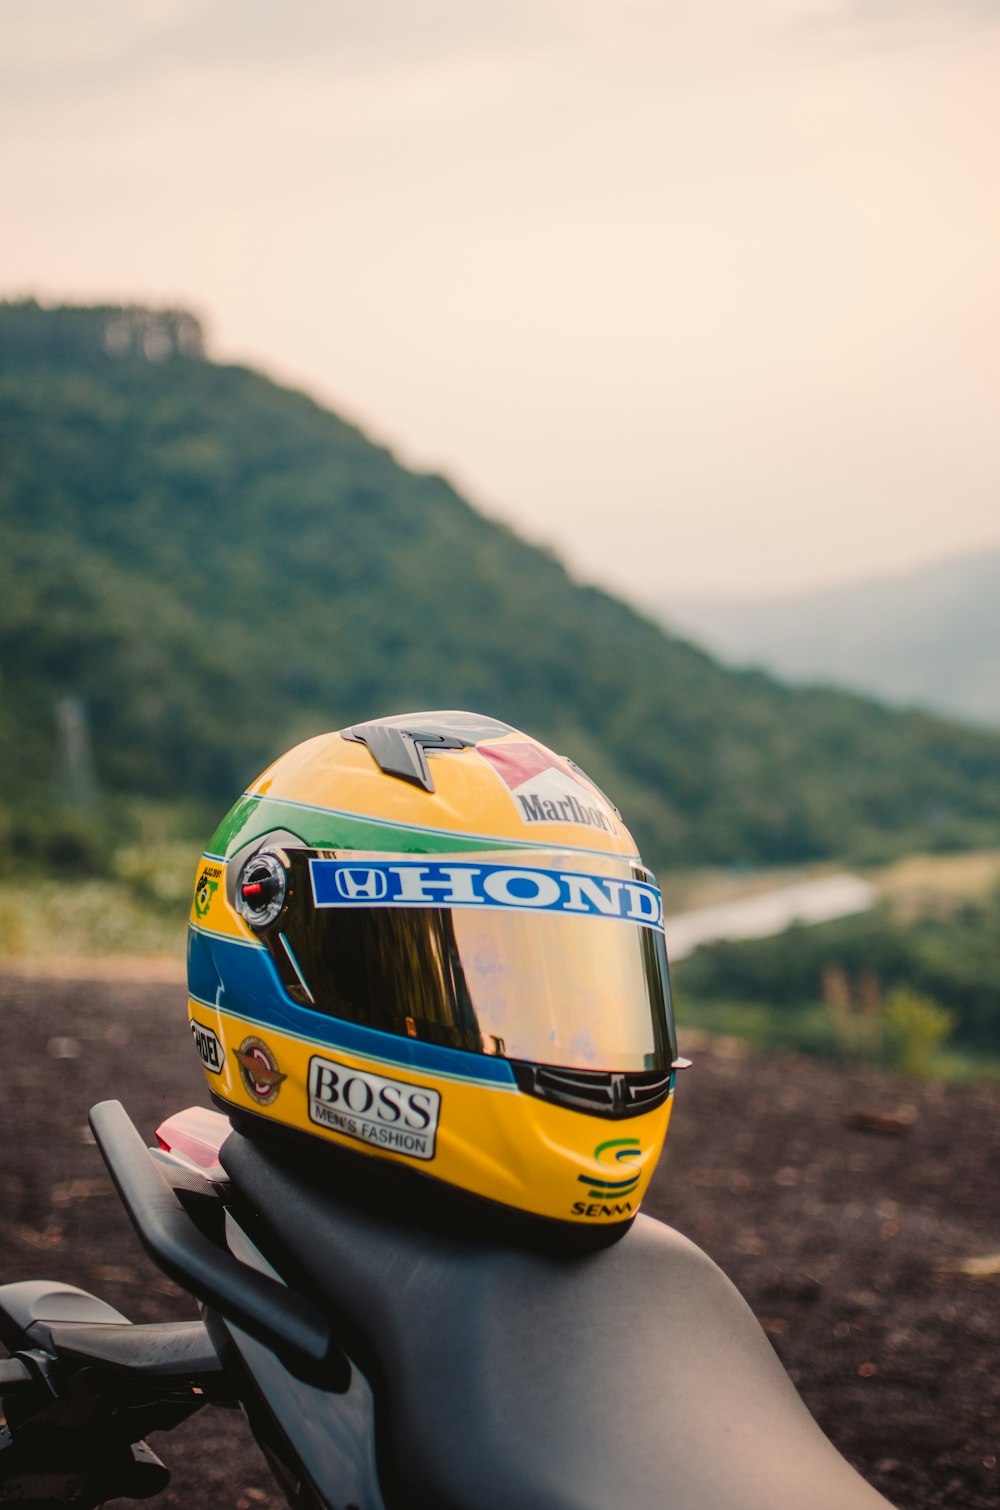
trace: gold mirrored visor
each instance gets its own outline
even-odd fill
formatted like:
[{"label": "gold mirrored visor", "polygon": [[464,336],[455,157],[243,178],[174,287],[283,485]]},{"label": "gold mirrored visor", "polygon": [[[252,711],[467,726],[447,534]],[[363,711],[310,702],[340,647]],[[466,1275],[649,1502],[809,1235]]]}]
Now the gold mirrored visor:
[{"label": "gold mirrored visor", "polygon": [[659,892],[647,871],[619,857],[536,851],[437,857],[386,856],[278,849],[249,861],[237,889],[252,892],[240,910],[266,943],[292,999],[318,1011],[375,1029],[455,1048],[538,1064],[604,1071],[667,1070],[676,1054]]}]

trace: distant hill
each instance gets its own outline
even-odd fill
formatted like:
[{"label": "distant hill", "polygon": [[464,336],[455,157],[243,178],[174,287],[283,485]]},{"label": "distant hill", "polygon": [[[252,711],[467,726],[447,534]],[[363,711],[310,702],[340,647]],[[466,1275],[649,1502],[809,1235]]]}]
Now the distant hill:
[{"label": "distant hill", "polygon": [[557,560],[476,512],[439,476],[414,474],[344,420],[253,371],[206,361],[197,323],[182,313],[109,308],[46,310],[30,303],[0,307],[0,822],[6,859],[39,851],[63,744],[88,720],[102,808],[122,822],[129,799],[200,797],[221,810],[278,751],[312,733],[387,712],[440,706],[471,706],[528,729],[570,754],[614,795],[653,862],[780,861],[835,855],[861,857],[1000,840],[1000,739],[914,714],[897,714],[848,694],[792,690],[758,672],[733,672],[602,591],[573,582]]},{"label": "distant hill", "polygon": [[691,635],[732,665],[761,667],[797,682],[819,682],[866,692],[898,706],[918,706],[987,726],[1000,727],[1000,548],[939,563],[913,572],[822,591],[762,599],[687,599],[662,596],[653,607],[668,628]]}]

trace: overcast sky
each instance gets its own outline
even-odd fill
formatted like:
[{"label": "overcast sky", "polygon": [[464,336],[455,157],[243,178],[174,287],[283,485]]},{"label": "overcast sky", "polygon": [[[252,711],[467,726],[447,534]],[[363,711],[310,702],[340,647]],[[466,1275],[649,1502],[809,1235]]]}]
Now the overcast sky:
[{"label": "overcast sky", "polygon": [[774,591],[875,574],[1000,540],[1000,7],[988,0],[273,0],[0,0],[0,126],[4,223],[0,284],[4,294],[184,303],[205,318],[214,355],[248,361],[313,391],[413,464],[445,471],[475,503],[556,549],[578,574],[636,594]]}]

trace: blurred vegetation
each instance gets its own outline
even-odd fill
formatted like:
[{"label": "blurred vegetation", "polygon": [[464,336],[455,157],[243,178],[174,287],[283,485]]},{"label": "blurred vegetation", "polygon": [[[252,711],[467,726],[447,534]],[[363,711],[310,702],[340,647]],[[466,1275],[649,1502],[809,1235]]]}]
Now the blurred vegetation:
[{"label": "blurred vegetation", "polygon": [[[274,755],[304,736],[388,712],[430,707],[471,707],[511,721],[575,757],[616,799],[652,863],[792,863],[832,855],[876,862],[917,848],[945,850],[1000,842],[1000,738],[824,690],[790,690],[758,672],[731,672],[598,589],[573,582],[555,558],[473,511],[442,477],[411,473],[336,415],[246,369],[206,362],[197,323],[184,313],[121,309],[45,310],[30,302],[0,307],[0,828],[9,864],[62,874],[113,876],[121,849],[202,835]],[[138,810],[149,799],[163,807],[198,802],[206,824],[192,809],[150,841]]]},{"label": "blurred vegetation", "polygon": [[904,987],[896,987],[887,995],[884,1012],[889,1052],[892,1063],[901,1073],[914,1076],[925,1076],[930,1073],[937,1053],[954,1027],[954,1017],[932,999]]},{"label": "blurred vegetation", "polygon": [[765,1047],[798,1049],[819,1055],[884,1065],[912,1075],[989,1071],[1000,1076],[1000,891],[935,915],[896,918],[887,909],[822,925],[792,927],[776,938],[705,945],[673,968],[682,1024],[746,1037]]},{"label": "blurred vegetation", "polygon": [[[0,958],[49,958],[153,955],[170,957],[182,966],[185,957],[186,927],[198,851],[197,846],[181,845],[158,852],[151,895],[149,873],[140,880],[131,871],[131,860],[124,859],[125,877],[82,877],[72,882],[38,877],[26,886],[22,880],[0,879]],[[160,887],[167,895],[154,895]]]}]

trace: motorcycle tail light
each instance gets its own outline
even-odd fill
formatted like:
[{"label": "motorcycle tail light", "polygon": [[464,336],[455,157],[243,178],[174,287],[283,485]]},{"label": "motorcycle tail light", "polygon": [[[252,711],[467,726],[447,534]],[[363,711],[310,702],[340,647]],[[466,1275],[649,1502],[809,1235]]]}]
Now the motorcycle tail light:
[{"label": "motorcycle tail light", "polygon": [[219,1161],[219,1150],[231,1131],[228,1119],[217,1112],[199,1107],[191,1107],[170,1116],[155,1132],[160,1149],[193,1164],[210,1179],[226,1179],[225,1174]]}]

